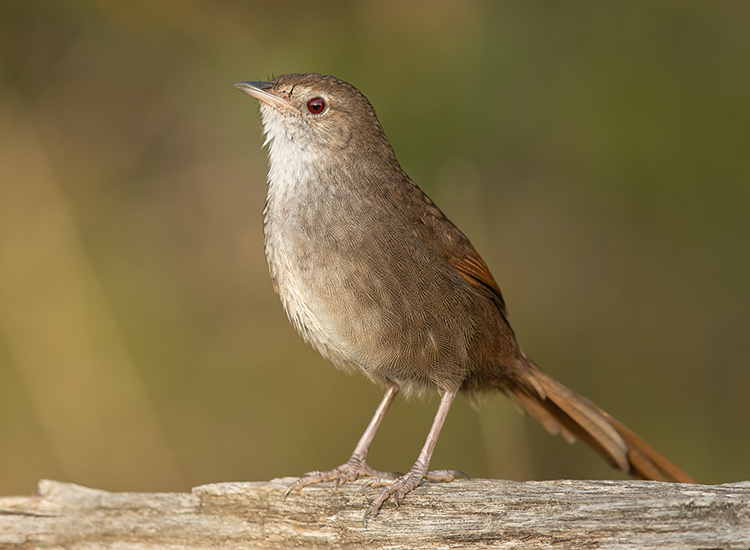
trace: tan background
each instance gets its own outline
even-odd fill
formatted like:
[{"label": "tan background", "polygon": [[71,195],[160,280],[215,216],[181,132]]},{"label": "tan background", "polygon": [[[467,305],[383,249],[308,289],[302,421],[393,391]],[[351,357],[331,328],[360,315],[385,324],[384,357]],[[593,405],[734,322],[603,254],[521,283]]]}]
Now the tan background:
[{"label": "tan background", "polygon": [[[327,72],[353,82],[371,99],[405,169],[473,240],[502,286],[523,348],[544,368],[618,417],[702,482],[748,480],[750,473],[750,51],[748,2],[331,1],[301,2],[178,1],[0,1],[0,494],[30,493],[39,477],[47,477],[115,490],[182,490],[209,481],[265,479],[333,467],[348,458],[382,391],[327,364],[293,332],[271,288],[262,253],[261,215],[267,167],[255,102],[232,88],[234,82],[290,72]],[[604,463],[580,444],[570,447],[521,417],[499,396],[477,412],[458,399],[436,450],[433,466],[463,469],[472,476],[523,479],[617,477]],[[396,402],[374,444],[371,463],[381,469],[408,469],[423,443],[437,400]]]}]

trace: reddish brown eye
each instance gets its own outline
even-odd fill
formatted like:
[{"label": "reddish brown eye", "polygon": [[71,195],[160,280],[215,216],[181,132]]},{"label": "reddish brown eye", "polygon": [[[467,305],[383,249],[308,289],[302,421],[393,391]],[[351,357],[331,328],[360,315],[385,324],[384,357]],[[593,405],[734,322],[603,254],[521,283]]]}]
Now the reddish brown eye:
[{"label": "reddish brown eye", "polygon": [[307,106],[308,110],[314,114],[319,114],[323,112],[326,107],[326,103],[324,99],[320,97],[316,97],[308,101]]}]

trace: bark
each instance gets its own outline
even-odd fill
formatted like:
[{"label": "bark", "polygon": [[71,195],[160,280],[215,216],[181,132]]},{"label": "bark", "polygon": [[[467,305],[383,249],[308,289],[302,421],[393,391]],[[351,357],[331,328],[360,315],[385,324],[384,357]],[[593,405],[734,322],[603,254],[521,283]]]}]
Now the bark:
[{"label": "bark", "polygon": [[457,481],[447,484],[424,484],[408,495],[399,507],[389,502],[363,527],[362,514],[374,496],[373,488],[361,492],[362,482],[351,483],[334,491],[328,483],[282,497],[292,478],[263,482],[214,484],[197,487],[190,493],[114,493],[43,479],[33,497],[0,497],[0,549],[20,548],[115,549],[122,550],[228,548],[348,548],[535,548],[740,549],[750,549],[750,482],[711,486],[635,481],[570,481],[520,482],[489,480]]}]

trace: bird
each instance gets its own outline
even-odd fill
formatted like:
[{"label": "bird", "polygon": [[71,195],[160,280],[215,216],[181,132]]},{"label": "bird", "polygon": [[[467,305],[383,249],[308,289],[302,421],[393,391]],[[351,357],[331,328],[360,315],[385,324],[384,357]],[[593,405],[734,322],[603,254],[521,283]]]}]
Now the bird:
[{"label": "bird", "polygon": [[[263,214],[265,253],[272,282],[290,320],[303,338],[339,368],[359,372],[385,388],[384,396],[348,461],[332,470],[308,472],[287,488],[286,494],[320,482],[334,481],[336,486],[364,477],[380,491],[363,515],[364,524],[390,499],[397,503],[424,481],[447,482],[462,474],[459,470],[428,470],[440,430],[459,391],[473,398],[484,393],[501,391],[552,434],[587,443],[612,466],[638,479],[693,483],[692,478],[661,455],[626,426],[583,397],[542,371],[523,351],[510,324],[504,298],[487,265],[472,244],[403,170],[370,102],[355,86],[332,76],[311,73],[282,75],[267,81],[239,81],[234,87],[258,100],[269,160],[267,197]],[[388,408],[399,391],[407,395],[437,393],[441,398],[431,428],[415,463],[407,473],[376,471],[367,464],[368,451]]]}]

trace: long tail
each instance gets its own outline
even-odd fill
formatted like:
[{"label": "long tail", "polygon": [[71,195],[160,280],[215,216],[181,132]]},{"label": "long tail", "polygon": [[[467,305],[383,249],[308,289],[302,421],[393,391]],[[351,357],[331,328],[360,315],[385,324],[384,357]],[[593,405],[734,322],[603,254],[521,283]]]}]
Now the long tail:
[{"label": "long tail", "polygon": [[554,435],[561,434],[568,442],[577,438],[586,443],[599,453],[613,466],[639,479],[688,483],[694,483],[693,479],[658,453],[627,427],[582,396],[576,393],[543,372],[529,360],[529,388],[520,386],[512,388],[513,393],[526,411],[543,425],[548,432]]}]

